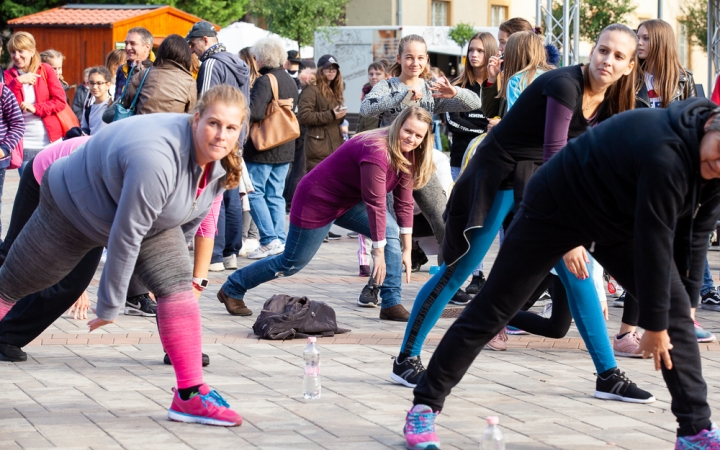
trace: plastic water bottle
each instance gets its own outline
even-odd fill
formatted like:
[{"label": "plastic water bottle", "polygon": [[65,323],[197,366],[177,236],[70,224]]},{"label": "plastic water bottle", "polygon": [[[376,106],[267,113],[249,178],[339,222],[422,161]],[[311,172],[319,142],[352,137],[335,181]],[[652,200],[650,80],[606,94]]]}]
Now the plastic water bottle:
[{"label": "plastic water bottle", "polygon": [[440,267],[436,265],[431,265],[429,269],[429,274],[432,275],[433,275],[439,272]]},{"label": "plastic water bottle", "polygon": [[503,435],[498,425],[500,419],[496,416],[490,416],[486,419],[488,425],[483,433],[481,441],[481,450],[505,450],[505,443]]},{"label": "plastic water bottle", "polygon": [[303,352],[304,364],[303,397],[306,399],[316,399],[320,398],[321,394],[320,367],[320,353],[316,345],[316,337],[308,337],[308,343]]}]

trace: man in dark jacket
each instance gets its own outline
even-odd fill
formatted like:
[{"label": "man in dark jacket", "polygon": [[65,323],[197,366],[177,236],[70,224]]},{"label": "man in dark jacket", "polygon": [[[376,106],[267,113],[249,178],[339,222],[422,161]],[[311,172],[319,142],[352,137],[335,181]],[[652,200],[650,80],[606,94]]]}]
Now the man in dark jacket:
[{"label": "man in dark jacket", "polygon": [[116,74],[116,83],[114,101],[120,99],[124,88],[130,75],[131,69],[136,65],[141,64],[146,67],[151,66],[154,60],[154,56],[152,52],[153,40],[153,35],[146,29],[142,27],[137,27],[129,29],[125,42],[125,50],[127,58],[127,62],[118,68]]},{"label": "man in dark jacket", "polygon": [[[434,416],[486,343],[501,330],[565,253],[578,246],[585,246],[605,269],[639,300],[641,325],[646,331],[640,343],[643,357],[653,356],[656,369],[661,369],[672,398],[671,408],[678,421],[678,448],[711,448],[706,444],[720,445],[720,432],[711,426],[710,411],[690,309],[698,301],[709,236],[720,214],[720,110],[708,100],[693,99],[672,104],[668,109],[634,110],[617,115],[570,142],[532,177],[485,286],[447,332],[433,355],[425,375],[414,390],[414,406],[407,420]],[[575,267],[570,270],[578,275],[584,268]],[[453,233],[463,231],[447,229],[446,238]]]},{"label": "man in dark jacket", "polygon": [[[186,37],[191,50],[199,58],[201,65],[197,78],[198,100],[209,89],[216,85],[225,84],[239,88],[248,100],[250,98],[249,85],[250,71],[246,63],[235,54],[226,51],[225,46],[218,42],[217,33],[213,25],[208,22],[202,21],[194,24]],[[233,270],[237,269],[237,255],[242,247],[242,205],[238,188],[225,191],[219,215],[218,224],[210,270],[214,271]],[[240,139],[241,148],[247,136],[247,130],[243,130]],[[245,307],[239,315],[249,315],[253,313]]]}]

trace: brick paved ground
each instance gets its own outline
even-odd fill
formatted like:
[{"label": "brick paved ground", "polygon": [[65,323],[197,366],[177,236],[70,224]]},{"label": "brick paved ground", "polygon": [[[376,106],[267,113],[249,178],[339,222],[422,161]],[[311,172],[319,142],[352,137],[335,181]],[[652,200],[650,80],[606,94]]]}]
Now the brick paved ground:
[{"label": "brick paved ground", "polygon": [[[85,323],[62,317],[28,348],[29,360],[21,364],[0,363],[0,448],[73,448],[180,449],[184,448],[341,449],[403,448],[402,425],[413,391],[390,383],[391,357],[397,352],[405,325],[378,321],[378,309],[360,309],[353,304],[364,283],[356,274],[355,242],[347,238],[324,244],[314,261],[299,275],[264,285],[249,294],[248,305],[257,313],[265,299],[276,292],[303,295],[329,303],[336,310],[341,327],[353,329],[349,334],[319,341],[322,356],[323,392],[320,401],[302,400],[302,342],[269,343],[252,337],[253,318],[230,317],[214,296],[227,273],[214,274],[200,302],[203,319],[204,351],[210,355],[211,365],[205,369],[206,377],[246,419],[240,428],[226,429],[172,423],[165,419],[174,379],[171,367],[162,364],[163,354],[154,320],[124,316],[100,332],[88,333]],[[649,361],[622,359],[619,364],[638,384],[654,393],[658,401],[651,405],[632,405],[593,399],[594,368],[574,326],[565,339],[555,340],[532,337],[511,337],[508,352],[483,352],[448,401],[436,424],[445,449],[477,449],[485,415],[498,415],[510,449],[583,448],[670,449],[674,440],[674,420],[662,380]],[[711,405],[720,403],[720,344],[701,345]],[[3,225],[7,226],[18,175],[8,173],[3,200]],[[403,302],[409,310],[419,288],[427,278],[427,266],[403,290]],[[426,362],[452,319],[441,319],[422,356]],[[720,333],[720,315],[700,310],[698,316],[708,330]],[[615,332],[622,310],[613,309],[608,327]],[[711,266],[717,278],[720,254],[711,252]],[[90,290],[96,289],[99,271]]]}]

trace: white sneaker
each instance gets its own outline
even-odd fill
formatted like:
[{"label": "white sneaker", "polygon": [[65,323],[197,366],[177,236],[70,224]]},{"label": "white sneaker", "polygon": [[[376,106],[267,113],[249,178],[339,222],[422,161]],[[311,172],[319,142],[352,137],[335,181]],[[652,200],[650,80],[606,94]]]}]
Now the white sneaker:
[{"label": "white sneaker", "polygon": [[549,303],[546,303],[542,310],[539,314],[542,318],[549,319],[552,315],[552,302],[547,302]]},{"label": "white sneaker", "polygon": [[221,272],[225,270],[225,266],[223,262],[220,262],[216,263],[211,263],[208,270],[214,272]]},{"label": "white sneaker", "polygon": [[248,259],[262,259],[266,257],[276,255],[282,253],[284,250],[284,246],[277,238],[266,245],[260,247],[254,251],[248,254]]},{"label": "white sneaker", "polygon": [[228,257],[223,257],[223,261],[224,269],[227,270],[235,270],[238,268],[237,257],[235,254],[232,255]]},{"label": "white sneaker", "polygon": [[258,249],[260,245],[259,241],[256,239],[248,239],[243,242],[243,246],[237,256],[244,257],[250,253]]}]

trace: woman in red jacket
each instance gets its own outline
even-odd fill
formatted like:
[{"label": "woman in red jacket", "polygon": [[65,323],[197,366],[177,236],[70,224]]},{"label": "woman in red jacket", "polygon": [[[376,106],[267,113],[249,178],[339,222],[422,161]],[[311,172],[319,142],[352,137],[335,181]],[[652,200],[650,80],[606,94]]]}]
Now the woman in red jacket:
[{"label": "woman in red jacket", "polygon": [[21,109],[25,123],[25,132],[23,137],[24,161],[20,169],[20,173],[34,156],[51,143],[62,138],[62,128],[56,114],[63,110],[66,104],[66,97],[61,83],[52,67],[46,63],[41,63],[34,37],[28,32],[17,32],[11,36],[8,42],[8,49],[14,63],[13,67],[5,71],[4,75],[6,84],[16,97]]}]

